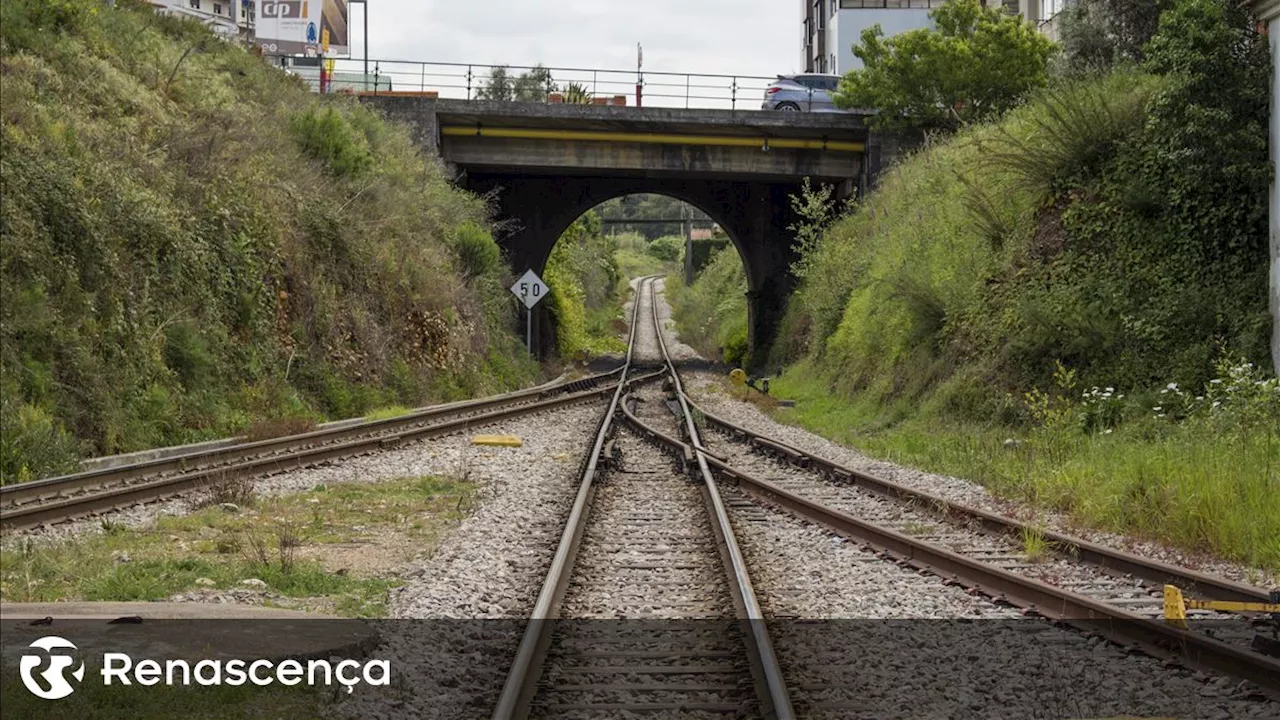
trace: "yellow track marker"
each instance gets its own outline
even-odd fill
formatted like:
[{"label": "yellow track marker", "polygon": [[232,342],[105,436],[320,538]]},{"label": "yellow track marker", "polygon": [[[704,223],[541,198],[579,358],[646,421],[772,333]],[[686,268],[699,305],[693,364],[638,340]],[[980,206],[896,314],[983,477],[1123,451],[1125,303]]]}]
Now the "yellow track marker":
[{"label": "yellow track marker", "polygon": [[473,437],[472,444],[475,445],[494,446],[511,447],[521,447],[523,443],[520,437],[512,435],[478,435]]}]

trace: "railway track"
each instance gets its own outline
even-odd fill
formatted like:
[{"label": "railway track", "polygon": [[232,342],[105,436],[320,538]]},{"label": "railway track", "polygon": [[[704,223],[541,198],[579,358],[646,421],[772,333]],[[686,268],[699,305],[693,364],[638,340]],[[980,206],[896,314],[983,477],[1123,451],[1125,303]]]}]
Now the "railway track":
[{"label": "railway track", "polygon": [[[874,545],[890,557],[957,582],[993,598],[1160,657],[1174,658],[1196,667],[1247,679],[1274,695],[1280,695],[1280,660],[1251,650],[1257,629],[1270,622],[1266,617],[1216,616],[1220,622],[1194,622],[1188,631],[1163,622],[1163,584],[1174,584],[1198,598],[1265,603],[1272,598],[1267,591],[1026,525],[1018,521],[953,502],[846,468],[725,420],[694,405],[684,393],[676,367],[668,361],[675,400],[637,391],[622,405],[626,421],[639,432],[689,456],[704,460],[719,478],[762,502],[779,507],[842,534]],[[657,404],[693,409],[717,438],[705,446],[707,437],[662,419]],[[1031,534],[1041,537],[1048,550],[1041,556],[1030,557],[1024,538]],[[782,462],[766,462],[762,453]]]},{"label": "railway track", "polygon": [[460,432],[520,416],[599,400],[616,387],[622,368],[554,385],[427,408],[398,417],[189,453],[182,455],[0,487],[0,526],[7,530],[21,530],[69,521],[143,503],[159,501],[232,478],[268,476],[329,461],[390,449],[408,442]]},{"label": "railway track", "polygon": [[[615,429],[612,419],[629,384],[620,383],[602,420],[561,540],[493,714],[493,718],[631,716],[642,711],[647,716],[792,718],[794,714],[753,588],[713,477],[705,463],[699,460],[700,482],[689,480],[689,455],[665,456],[628,431]],[[640,322],[646,307],[652,312],[651,278],[638,284],[623,375],[654,360],[653,344],[663,342],[655,327]]]}]

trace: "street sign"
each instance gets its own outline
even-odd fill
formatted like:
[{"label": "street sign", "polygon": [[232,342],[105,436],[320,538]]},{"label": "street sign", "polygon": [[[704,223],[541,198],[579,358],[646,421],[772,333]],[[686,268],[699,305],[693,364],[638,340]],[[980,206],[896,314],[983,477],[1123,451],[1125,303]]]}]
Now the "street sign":
[{"label": "street sign", "polygon": [[516,282],[510,289],[524,304],[526,308],[531,309],[546,296],[549,290],[545,283],[533,270],[529,269]]}]

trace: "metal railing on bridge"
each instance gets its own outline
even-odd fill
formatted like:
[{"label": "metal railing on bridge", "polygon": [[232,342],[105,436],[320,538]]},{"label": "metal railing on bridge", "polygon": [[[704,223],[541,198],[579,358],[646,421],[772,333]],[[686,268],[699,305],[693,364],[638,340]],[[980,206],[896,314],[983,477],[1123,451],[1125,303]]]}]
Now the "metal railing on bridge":
[{"label": "metal railing on bridge", "polygon": [[[364,62],[359,59],[336,60],[334,73],[343,80],[332,90],[376,94],[418,93],[443,98],[474,100],[490,96],[492,72],[499,67],[504,70],[513,90],[519,90],[520,99],[551,103],[558,102],[606,105],[634,105],[638,93],[642,106],[677,108],[735,109],[760,109],[766,87],[778,78],[761,76],[662,72],[533,66],[495,65],[387,60],[369,60],[371,73],[363,74]],[[519,86],[516,82],[521,75],[546,70],[546,79],[535,88]],[[578,87],[581,92],[570,91],[570,85]]]}]

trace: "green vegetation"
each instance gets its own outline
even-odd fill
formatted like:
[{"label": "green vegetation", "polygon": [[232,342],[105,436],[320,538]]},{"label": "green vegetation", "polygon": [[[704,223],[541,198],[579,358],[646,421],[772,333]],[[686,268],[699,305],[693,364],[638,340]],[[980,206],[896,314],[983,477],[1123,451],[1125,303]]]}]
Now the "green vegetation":
[{"label": "green vegetation", "polygon": [[1044,86],[1048,79],[1047,65],[1055,45],[1032,24],[997,7],[982,7],[977,0],[953,0],[928,13],[938,29],[918,28],[884,39],[879,24],[865,30],[854,52],[865,66],[843,76],[834,102],[841,108],[877,108],[876,123],[883,125],[906,125],[952,129],[999,114],[1017,105],[1033,89]]},{"label": "green vegetation", "polygon": [[400,128],[389,125],[353,100],[312,95],[302,82],[191,22],[159,16],[135,0],[109,7],[93,0],[6,0],[0,11],[0,41],[4,78],[3,156],[0,160],[0,423],[0,480],[7,483],[67,471],[84,455],[113,453],[237,434],[259,421],[353,417],[387,404],[418,405],[510,388],[533,381],[539,372],[511,332],[515,310],[481,199],[454,190]]},{"label": "green vegetation", "polygon": [[680,337],[705,357],[721,359],[728,364],[737,366],[747,360],[748,342],[746,295],[746,280],[742,264],[735,247],[731,245],[714,253],[706,266],[691,286],[685,286],[677,275],[669,275],[666,282],[666,295],[673,308],[673,318]]},{"label": "green vegetation", "polygon": [[[1141,51],[1142,65],[1134,67],[1133,43],[1107,52],[1127,63],[1099,73],[1076,68],[994,122],[970,125],[905,159],[881,177],[878,189],[832,223],[823,197],[811,190],[799,202],[810,210],[800,234],[799,290],[789,305],[770,364],[789,367],[772,384],[774,394],[798,401],[776,414],[880,457],[981,481],[999,494],[1058,510],[1083,523],[1280,569],[1280,385],[1268,375],[1267,252],[1267,85],[1271,66],[1267,48],[1248,13],[1226,0],[1176,0]],[[700,317],[690,298],[729,297],[708,292],[713,277],[706,275],[688,292],[673,293],[678,316]],[[738,317],[686,328],[708,342]],[[1099,37],[1114,44],[1142,22],[1122,20]]]},{"label": "green vegetation", "polygon": [[979,481],[997,495],[1062,512],[1079,525],[1155,539],[1195,552],[1204,550],[1271,570],[1272,577],[1254,579],[1260,585],[1280,584],[1280,384],[1246,364],[1227,366],[1196,395],[1181,390],[1149,391],[1132,397],[1113,388],[1067,389],[1056,385],[1053,395],[1034,394],[1035,401],[1008,399],[1011,413],[1044,407],[1047,424],[1008,425],[999,422],[958,419],[943,408],[937,395],[925,397],[919,410],[901,404],[888,407],[866,396],[832,395],[828,368],[803,360],[772,382],[772,394],[797,401],[795,407],[775,409],[774,416],[893,462]]},{"label": "green vegetation", "polygon": [[[284,596],[275,605],[308,609],[352,617],[379,617],[384,614],[387,589],[399,584],[392,567],[375,567],[371,561],[398,563],[412,558],[396,556],[430,549],[441,531],[470,512],[474,490],[470,483],[427,477],[416,477],[378,483],[351,483],[317,488],[305,493],[254,500],[251,488],[213,486],[200,504],[207,506],[183,517],[162,517],[150,528],[135,530],[105,521],[102,533],[71,542],[38,545],[20,541],[0,555],[0,599],[9,602],[36,602],[60,600],[159,601],[181,592],[231,590],[250,578],[264,581],[267,591]],[[358,543],[367,549],[364,559],[343,556],[340,545]],[[240,501],[233,512],[224,509],[221,502],[232,497]]]},{"label": "green vegetation", "polygon": [[590,210],[577,220],[561,235],[553,249],[543,276],[552,292],[547,301],[556,322],[557,344],[561,358],[579,358],[609,352],[625,351],[625,343],[621,338],[619,323],[625,328],[618,288],[620,275],[615,256],[616,247],[611,236],[602,235],[599,215]]}]

